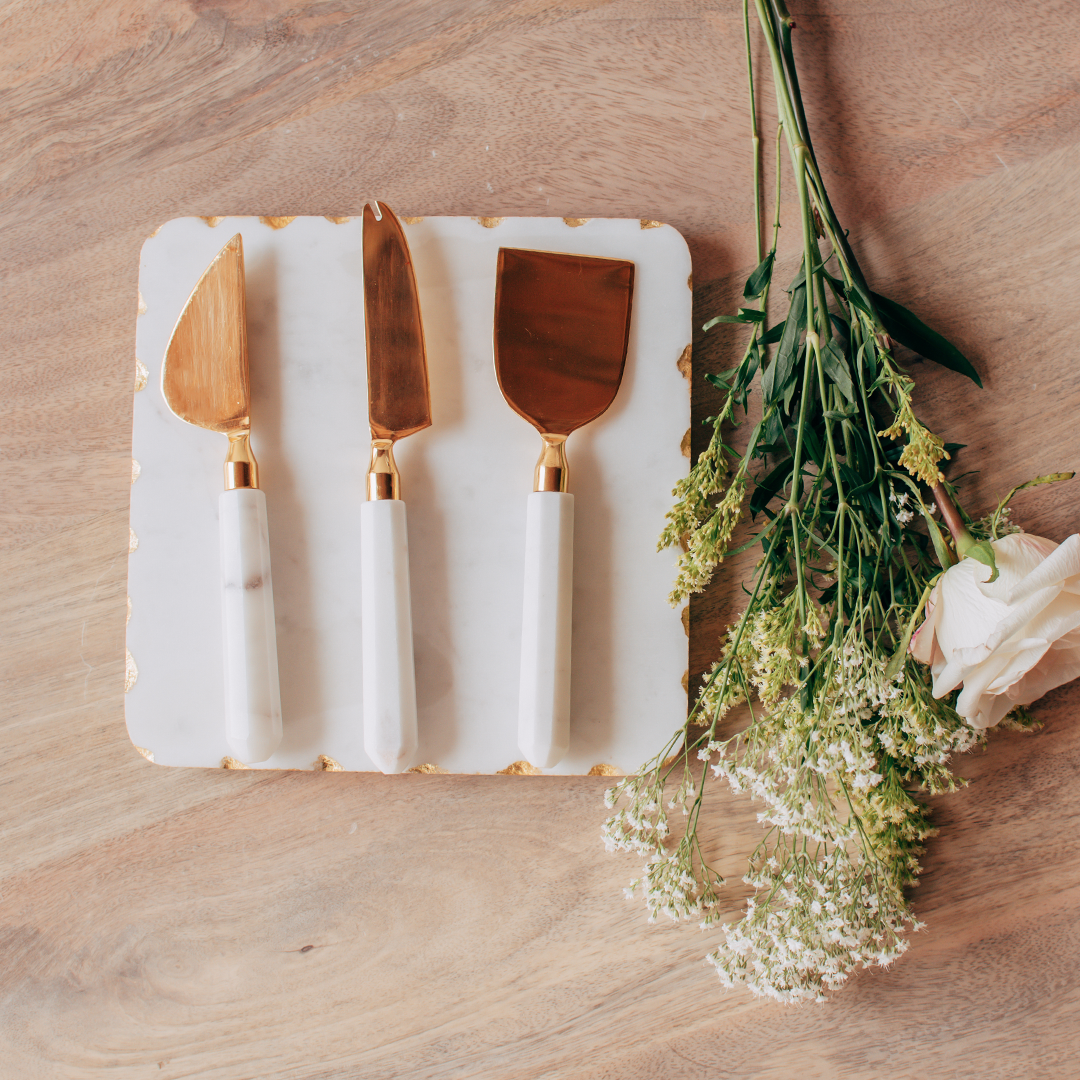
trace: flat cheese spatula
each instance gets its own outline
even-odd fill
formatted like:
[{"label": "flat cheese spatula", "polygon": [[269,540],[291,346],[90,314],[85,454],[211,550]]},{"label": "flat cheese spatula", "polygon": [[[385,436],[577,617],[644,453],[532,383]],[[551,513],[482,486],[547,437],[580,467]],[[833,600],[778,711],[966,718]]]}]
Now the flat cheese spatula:
[{"label": "flat cheese spatula", "polygon": [[573,580],[573,495],[567,492],[566,438],[575,430],[600,416],[611,404],[620,386],[628,348],[634,273],[633,262],[568,254],[503,248],[499,250],[495,310],[494,354],[498,383],[509,405],[540,432],[544,445],[534,473],[534,489],[527,503],[524,595],[519,703],[519,748],[531,764],[542,769],[557,764],[569,747],[571,627]]}]

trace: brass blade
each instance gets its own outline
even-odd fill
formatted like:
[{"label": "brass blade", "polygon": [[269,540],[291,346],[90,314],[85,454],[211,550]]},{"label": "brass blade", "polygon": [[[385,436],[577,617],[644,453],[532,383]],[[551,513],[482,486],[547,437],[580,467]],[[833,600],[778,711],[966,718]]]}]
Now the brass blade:
[{"label": "brass blade", "polygon": [[426,356],[419,302],[409,249],[401,225],[389,207],[379,202],[381,221],[370,204],[365,207],[363,217],[364,290],[370,425],[373,438],[396,440],[430,426],[431,416]]},{"label": "brass blade", "polygon": [[162,371],[162,391],[169,407],[179,418],[198,426],[225,433],[248,430],[250,423],[250,402],[246,326],[246,300],[242,238],[238,233],[224,246],[197,283],[178,320],[169,343]]},{"label": "brass blade", "polygon": [[499,250],[495,311],[495,365],[500,387],[509,405],[544,434],[565,436],[599,416],[611,405],[621,383],[628,346],[634,274],[634,262],[579,255],[503,248]]}]

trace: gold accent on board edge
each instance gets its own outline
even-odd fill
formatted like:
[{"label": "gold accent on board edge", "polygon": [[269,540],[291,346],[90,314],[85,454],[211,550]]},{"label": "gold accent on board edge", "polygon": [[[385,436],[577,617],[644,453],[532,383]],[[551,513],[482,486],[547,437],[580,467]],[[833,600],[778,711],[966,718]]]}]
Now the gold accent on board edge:
[{"label": "gold accent on board edge", "polygon": [[141,315],[146,314],[147,308],[140,289],[138,292],[137,315]]},{"label": "gold accent on board edge", "polygon": [[681,611],[680,616],[684,631],[688,639],[690,635],[690,629],[689,625],[690,621],[690,608],[688,603]]},{"label": "gold accent on board edge", "polygon": [[693,274],[691,273],[687,279],[687,285],[692,292],[693,288]]},{"label": "gold accent on board edge", "polygon": [[136,357],[136,364],[134,386],[135,393],[145,389],[148,383],[149,372],[147,367]]},{"label": "gold accent on board edge", "polygon": [[689,673],[688,668],[683,674],[681,680],[681,684],[683,688],[684,692],[688,693],[688,689]]},{"label": "gold accent on board edge", "polygon": [[141,464],[136,459],[132,458],[131,467],[132,465],[131,476],[131,484],[134,484],[141,474]]},{"label": "gold accent on board edge", "polygon": [[505,219],[504,217],[477,217],[473,219],[486,228],[494,228],[500,225]]},{"label": "gold accent on board edge", "polygon": [[224,216],[201,216],[201,218],[209,227],[213,228],[217,226],[220,222],[224,220]]},{"label": "gold accent on board edge", "polygon": [[600,763],[591,767],[587,775],[592,776],[620,776],[625,774],[620,769],[613,765],[605,763]]},{"label": "gold accent on board edge", "polygon": [[691,380],[692,364],[692,344],[688,344],[684,349],[676,363],[676,365],[681,374],[689,381]]},{"label": "gold accent on board edge", "polygon": [[344,224],[350,222],[353,218],[350,216],[338,216],[324,215],[325,219],[335,224]]},{"label": "gold accent on board edge", "polygon": [[238,759],[230,756],[226,756],[221,759],[220,768],[225,769],[247,770],[250,767]]},{"label": "gold accent on board edge", "polygon": [[688,428],[680,443],[680,450],[683,456],[687,458],[691,458],[691,429]]},{"label": "gold accent on board edge", "polygon": [[588,223],[590,219],[586,218],[565,217],[561,220],[568,226],[573,228],[580,227]]},{"label": "gold accent on board edge", "polygon": [[295,215],[293,216],[260,216],[258,221],[276,230],[283,228],[296,219]]},{"label": "gold accent on board edge", "polygon": [[147,749],[136,745],[135,748],[140,755],[150,762],[154,762],[155,760],[153,751]]},{"label": "gold accent on board edge", "polygon": [[133,529],[129,526],[129,546],[128,553],[129,555],[135,552],[138,548],[139,544],[139,540]]},{"label": "gold accent on board edge", "polygon": [[138,669],[130,650],[126,649],[124,693],[128,693],[135,685],[138,678]]},{"label": "gold accent on board edge", "polygon": [[344,767],[335,759],[326,754],[318,756],[312,766],[314,771],[345,771]]},{"label": "gold accent on board edge", "polygon": [[425,220],[424,217],[402,217],[400,220],[407,224],[412,225],[421,223]]},{"label": "gold accent on board edge", "polygon": [[405,771],[409,773],[430,775],[437,774],[449,774],[447,770],[436,764],[430,764],[426,763],[411,767]]},{"label": "gold accent on board edge", "polygon": [[520,760],[514,762],[505,768],[497,771],[497,775],[541,775],[541,770],[524,760]]},{"label": "gold accent on board edge", "polygon": [[126,618],[125,622],[126,624],[130,623],[131,616],[132,612],[132,607],[131,600],[130,596],[127,596],[126,609]]},{"label": "gold accent on board edge", "polygon": [[640,227],[642,230],[662,227],[666,224],[661,221],[642,218],[640,221]]}]

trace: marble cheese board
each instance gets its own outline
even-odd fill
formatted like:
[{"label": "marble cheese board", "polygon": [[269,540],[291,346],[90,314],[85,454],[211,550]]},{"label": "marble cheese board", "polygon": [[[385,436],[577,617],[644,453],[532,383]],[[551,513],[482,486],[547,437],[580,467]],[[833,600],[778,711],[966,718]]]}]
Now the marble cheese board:
[{"label": "marble cheese board", "polygon": [[[624,381],[611,409],[569,439],[570,486],[576,513],[570,750],[550,774],[630,770],[649,757],[686,714],[687,639],[680,614],[666,603],[678,553],[655,549],[673,486],[688,470],[681,447],[689,420],[689,387],[683,373],[691,335],[690,256],[682,237],[671,227],[632,219],[404,219],[418,284],[428,351],[433,427],[400,443],[397,453],[408,514],[420,745],[413,765],[460,773],[496,773],[520,760],[516,726],[525,515],[540,436],[502,400],[491,361],[496,255],[501,245],[629,259],[637,265],[630,344]],[[144,244],[141,257],[133,443],[126,720],[131,740],[150,759],[169,766],[220,767],[231,753],[225,739],[217,512],[226,439],[183,423],[170,413],[160,391],[161,364],[175,320],[204,269],[232,234],[244,236],[254,447],[268,506],[284,734],[279,751],[255,768],[375,770],[363,750],[359,517],[369,452],[362,288],[361,219],[235,217],[171,220]]]}]

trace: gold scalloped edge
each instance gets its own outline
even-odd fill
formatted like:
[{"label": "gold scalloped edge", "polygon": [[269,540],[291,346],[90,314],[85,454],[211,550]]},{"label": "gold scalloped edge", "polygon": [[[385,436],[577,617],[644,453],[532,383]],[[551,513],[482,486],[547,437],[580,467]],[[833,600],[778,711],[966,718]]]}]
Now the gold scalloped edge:
[{"label": "gold scalloped edge", "polygon": [[157,236],[163,226],[159,224],[149,235],[148,239],[151,239]]},{"label": "gold scalloped edge", "polygon": [[344,224],[349,222],[352,220],[352,216],[340,216],[324,215],[325,219],[335,224]]},{"label": "gold scalloped edge", "polygon": [[689,683],[689,673],[688,669],[684,672],[680,681],[684,692],[688,693]]},{"label": "gold scalloped edge", "polygon": [[136,459],[132,458],[131,484],[134,484],[141,474],[141,464]]},{"label": "gold scalloped edge", "polygon": [[134,389],[136,393],[144,389],[148,385],[149,372],[147,367],[136,356],[136,365],[135,372]]},{"label": "gold scalloped edge", "polygon": [[482,226],[486,228],[494,228],[500,225],[505,221],[505,217],[475,217],[474,220]]},{"label": "gold scalloped edge", "polygon": [[258,221],[276,230],[284,228],[297,218],[295,216],[260,216]]},{"label": "gold scalloped edge", "polygon": [[139,540],[133,529],[129,526],[129,546],[128,553],[129,555],[135,552],[139,546]]},{"label": "gold scalloped edge", "polygon": [[201,218],[209,227],[214,228],[224,220],[224,216],[201,216]]},{"label": "gold scalloped edge", "polygon": [[312,767],[314,771],[345,771],[344,767],[339,762],[328,755],[323,754],[318,756]]},{"label": "gold scalloped edge", "polygon": [[148,310],[141,292],[139,288],[138,292],[137,315],[144,315]]},{"label": "gold scalloped edge", "polygon": [[642,218],[640,221],[640,227],[642,230],[662,227],[666,224],[661,221],[657,220]]},{"label": "gold scalloped edge", "polygon": [[680,450],[683,456],[689,459],[691,456],[691,430],[693,429],[688,428],[680,443]]},{"label": "gold scalloped edge", "polygon": [[587,775],[592,776],[620,776],[625,774],[618,767],[607,763],[600,763],[591,767]]},{"label": "gold scalloped edge", "polygon": [[688,382],[691,380],[692,366],[692,343],[685,347],[677,361],[676,365],[681,374],[686,378]]},{"label": "gold scalloped edge", "polygon": [[[421,223],[425,220],[422,216],[418,217],[414,216],[411,217],[407,216],[400,219],[406,224],[413,225]],[[501,221],[503,219],[497,219]]]},{"label": "gold scalloped edge", "polygon": [[592,219],[586,218],[565,217],[561,220],[568,226],[572,228],[580,227],[588,223],[587,222]]},{"label": "gold scalloped edge", "polygon": [[155,760],[153,751],[147,749],[136,745],[135,746],[136,751],[147,760],[153,763]]},{"label": "gold scalloped edge", "polygon": [[132,607],[130,595],[126,599],[126,621],[125,619],[126,626],[130,621],[132,611]]},{"label": "gold scalloped edge", "polygon": [[497,775],[542,775],[541,770],[537,768],[527,761],[523,760],[519,760],[512,763],[505,768],[497,771]]},{"label": "gold scalloped edge", "polygon": [[138,669],[130,650],[125,649],[125,671],[124,692],[127,693],[135,686],[138,678]]},{"label": "gold scalloped edge", "polygon": [[690,635],[690,607],[688,603],[681,611],[680,615],[681,620],[687,639]]},{"label": "gold scalloped edge", "polygon": [[230,756],[226,756],[221,759],[220,768],[225,769],[248,770],[250,767],[238,759]]},{"label": "gold scalloped edge", "polygon": [[693,274],[691,273],[687,279],[687,283],[688,289],[693,290]]},{"label": "gold scalloped edge", "polygon": [[406,770],[407,773],[431,775],[436,774],[449,774],[447,770],[436,764],[424,763],[410,768]]}]

